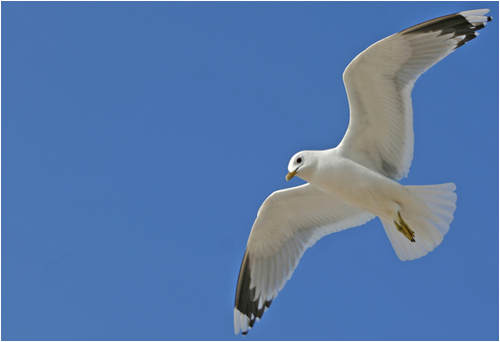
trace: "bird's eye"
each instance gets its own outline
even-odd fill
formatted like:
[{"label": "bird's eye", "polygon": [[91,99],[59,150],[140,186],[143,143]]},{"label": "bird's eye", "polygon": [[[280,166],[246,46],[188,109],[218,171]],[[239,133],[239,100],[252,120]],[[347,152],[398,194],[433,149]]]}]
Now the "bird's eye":
[{"label": "bird's eye", "polygon": [[302,158],[298,157],[300,158],[297,158],[296,162],[299,163],[303,162],[302,161]]}]

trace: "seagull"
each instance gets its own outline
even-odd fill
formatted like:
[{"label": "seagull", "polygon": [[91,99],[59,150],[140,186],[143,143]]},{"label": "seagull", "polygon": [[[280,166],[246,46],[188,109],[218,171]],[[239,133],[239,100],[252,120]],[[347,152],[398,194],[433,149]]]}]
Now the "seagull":
[{"label": "seagull", "polygon": [[350,109],[350,122],[344,137],[337,147],[320,151],[301,151],[293,156],[288,165],[287,181],[297,176],[308,183],[299,186],[274,192],[261,205],[249,236],[238,278],[234,311],[234,332],[246,334],[261,317],[292,275],[306,249],[312,246],[323,236],[361,225],[378,216],[397,255],[402,262],[422,257],[439,245],[448,231],[456,206],[455,183],[420,186],[404,186],[396,181],[407,176],[413,156],[414,141],[411,91],[417,79],[432,66],[467,42],[477,37],[478,33],[492,18],[485,15],[490,9],[477,9],[444,16],[416,25],[376,42],[354,58],[344,71],[343,77]]}]

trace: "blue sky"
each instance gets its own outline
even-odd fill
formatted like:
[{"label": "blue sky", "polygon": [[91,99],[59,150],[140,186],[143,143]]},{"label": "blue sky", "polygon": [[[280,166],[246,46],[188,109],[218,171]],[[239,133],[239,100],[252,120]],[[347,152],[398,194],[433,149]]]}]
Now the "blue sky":
[{"label": "blue sky", "polygon": [[[498,2],[272,3],[2,2],[2,340],[497,340],[499,331],[498,102]],[[489,7],[494,20],[472,41],[429,70],[417,83],[413,93],[414,110],[415,152],[410,174],[402,183],[417,185],[456,182],[459,206],[445,241],[431,254],[409,263],[398,260],[378,218],[363,226],[327,236],[306,252],[293,276],[260,322],[244,337],[233,333],[233,308],[237,276],[251,226],[261,203],[273,191],[303,183],[300,179],[285,182],[289,158],[299,150],[332,148],[340,142],[348,125],[348,105],[341,77],[345,67],[357,54],[376,41],[422,21],[459,11]]]}]

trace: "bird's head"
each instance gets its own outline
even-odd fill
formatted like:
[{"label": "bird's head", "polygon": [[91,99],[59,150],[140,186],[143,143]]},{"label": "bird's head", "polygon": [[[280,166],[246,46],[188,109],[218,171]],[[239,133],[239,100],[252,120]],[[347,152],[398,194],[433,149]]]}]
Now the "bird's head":
[{"label": "bird's head", "polygon": [[291,159],[288,165],[288,170],[289,172],[286,176],[286,180],[288,181],[296,175],[302,179],[307,181],[308,176],[313,172],[317,163],[317,157],[313,151],[302,151],[295,154]]}]

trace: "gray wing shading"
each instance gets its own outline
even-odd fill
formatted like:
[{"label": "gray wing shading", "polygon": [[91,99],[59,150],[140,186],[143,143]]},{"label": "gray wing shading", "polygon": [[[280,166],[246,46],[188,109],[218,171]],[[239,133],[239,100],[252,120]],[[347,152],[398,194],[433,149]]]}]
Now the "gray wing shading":
[{"label": "gray wing shading", "polygon": [[346,133],[339,147],[345,156],[392,179],[399,179],[408,174],[413,156],[414,139],[413,130],[413,115],[411,93],[415,82],[425,71],[458,48],[479,35],[476,31],[482,29],[491,18],[484,16],[490,10],[480,9],[445,16],[427,21],[390,36],[370,46],[356,57],[348,66],[344,72],[343,78],[350,106],[350,122]]},{"label": "gray wing shading", "polygon": [[316,241],[326,235],[363,224],[372,219],[374,215],[352,207],[322,192],[309,184],[275,192],[268,197],[259,210],[250,234],[240,271],[237,287],[234,314],[234,326],[236,335],[241,330],[244,335],[254,325],[255,321],[260,319],[273,300],[291,277],[299,261],[306,249],[314,245]]}]

